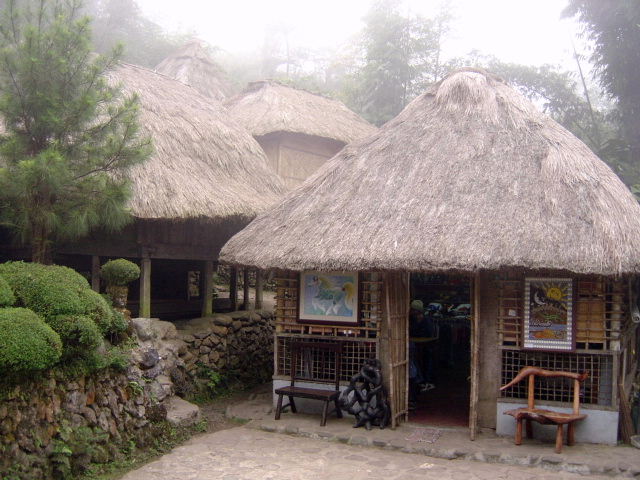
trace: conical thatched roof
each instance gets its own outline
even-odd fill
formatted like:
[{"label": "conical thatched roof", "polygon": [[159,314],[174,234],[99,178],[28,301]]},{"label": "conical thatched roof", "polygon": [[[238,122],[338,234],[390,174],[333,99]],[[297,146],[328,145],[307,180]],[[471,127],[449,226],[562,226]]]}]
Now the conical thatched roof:
[{"label": "conical thatched roof", "polygon": [[390,269],[436,271],[452,270],[471,271],[515,266],[536,269],[564,269],[578,273],[616,274],[640,271],[640,206],[615,174],[572,134],[536,109],[531,103],[500,79],[483,72],[467,70],[452,74],[412,102],[403,112],[374,135],[343,150],[303,184],[229,241],[220,254],[223,261],[266,268],[339,270]]},{"label": "conical thatched roof", "polygon": [[280,179],[268,166],[266,157],[258,143],[243,129],[230,119],[225,108],[219,103],[204,97],[191,88],[165,76],[140,67],[123,64],[110,74],[112,80],[121,83],[125,92],[139,94],[141,108],[139,119],[145,133],[152,137],[155,149],[151,159],[131,170],[134,195],[130,203],[134,217],[152,219],[181,219],[201,217],[211,219],[234,217],[252,217],[279,199],[284,190]]},{"label": "conical thatched roof", "polygon": [[232,90],[221,67],[214,61],[201,43],[197,41],[192,41],[183,46],[176,52],[166,58],[154,68],[157,72],[166,75],[194,88],[204,96],[220,101],[224,100],[231,94]]},{"label": "conical thatched roof", "polygon": [[259,81],[251,83],[244,92],[225,102],[232,116],[255,137],[277,132],[297,133],[334,139],[347,144],[365,137],[375,132],[376,128],[348,108],[341,102],[300,89],[283,85],[275,81]]}]

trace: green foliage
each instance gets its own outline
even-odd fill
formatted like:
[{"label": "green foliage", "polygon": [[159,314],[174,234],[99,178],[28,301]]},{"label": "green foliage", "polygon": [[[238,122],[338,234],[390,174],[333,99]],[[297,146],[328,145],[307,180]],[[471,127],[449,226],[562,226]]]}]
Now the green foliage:
[{"label": "green foliage", "polygon": [[426,85],[440,79],[444,72],[444,66],[441,60],[441,45],[443,38],[447,35],[451,18],[447,11],[443,10],[433,18],[427,18],[417,15],[403,15],[400,11],[402,6],[398,0],[377,0],[364,19],[365,25],[361,50],[361,68],[356,68],[351,76],[352,80],[351,87],[346,100],[355,110],[360,112],[371,122],[380,125],[397,115],[411,99],[424,91]]},{"label": "green foliage", "polygon": [[122,314],[114,310],[102,295],[90,289],[83,289],[78,292],[80,299],[84,306],[84,314],[88,316],[98,327],[103,336],[116,335],[127,330],[128,324],[126,320]]},{"label": "green foliage", "polygon": [[0,307],[4,307],[13,305],[16,300],[12,290],[10,286],[6,280],[0,275]]},{"label": "green foliage", "polygon": [[65,314],[84,314],[87,309],[80,297],[79,292],[89,289],[89,284],[82,276],[70,268],[59,266],[46,266],[36,263],[14,262],[8,262],[0,265],[0,274],[6,279],[13,290],[21,306],[29,308],[41,316],[46,320],[56,315]]},{"label": "green foliage", "polygon": [[124,44],[123,60],[137,65],[153,68],[190,38],[189,34],[169,34],[154,22],[144,17],[135,0],[87,0],[86,5],[86,12],[93,17],[93,42],[97,53],[107,53],[119,44]]},{"label": "green foliage", "polygon": [[150,152],[150,141],[140,135],[137,119],[138,103],[136,96],[124,97],[119,87],[110,85],[105,74],[114,68],[121,52],[117,49],[107,56],[92,56],[90,21],[79,16],[80,0],[6,0],[0,21],[0,115],[4,121],[5,133],[0,139],[0,158],[4,166],[0,170],[0,219],[22,243],[31,243],[33,260],[44,263],[50,261],[50,248],[53,241],[80,238],[99,226],[110,231],[117,231],[132,219],[125,205],[131,193],[125,170],[146,159]]},{"label": "green foliage", "polygon": [[128,328],[128,323],[122,314],[114,310],[103,296],[91,290],[86,279],[73,270],[66,267],[20,262],[8,262],[0,265],[0,278],[5,278],[14,292],[19,305],[30,309],[44,319],[53,329],[62,341],[65,373],[69,376],[76,376],[104,368],[125,369],[128,365],[128,345],[103,349],[103,337],[119,341],[127,337],[122,335]]},{"label": "green foliage", "polygon": [[72,358],[88,358],[99,346],[103,345],[102,335],[97,325],[89,317],[81,315],[59,315],[49,318],[48,323],[54,331],[58,333],[63,343],[63,358],[67,359]]},{"label": "green foliage", "polygon": [[136,381],[130,381],[127,386],[131,393],[134,397],[142,395],[144,392],[144,388],[141,384]]},{"label": "green foliage", "polygon": [[626,144],[623,149],[620,140],[609,146],[618,152],[618,161],[626,167],[634,169],[636,177],[632,183],[640,182],[640,174],[637,173],[640,162],[640,87],[640,31],[640,3],[636,0],[569,0],[565,15],[577,17],[583,28],[583,34],[592,44],[590,59],[595,67],[595,75],[604,91],[616,101]]},{"label": "green foliage", "polygon": [[218,372],[210,367],[198,361],[197,378],[198,380],[196,393],[192,395],[191,400],[197,403],[204,403],[214,398],[224,396],[230,393],[228,378],[222,375]]},{"label": "green foliage", "polygon": [[125,259],[119,258],[121,259],[109,260],[101,267],[101,276],[108,285],[121,286],[125,286],[131,282],[139,278],[140,274],[140,268],[134,263]]},{"label": "green foliage", "polygon": [[68,479],[77,478],[77,475],[85,472],[88,466],[82,459],[85,457],[92,458],[100,448],[99,445],[105,443],[109,437],[107,433],[97,427],[95,429],[85,426],[73,428],[64,420],[52,444],[53,446],[50,456],[55,478],[64,479]]},{"label": "green foliage", "polygon": [[62,344],[59,335],[39,317],[33,311],[23,308],[0,308],[0,372],[22,372],[47,369],[55,364],[60,358],[62,350]]}]

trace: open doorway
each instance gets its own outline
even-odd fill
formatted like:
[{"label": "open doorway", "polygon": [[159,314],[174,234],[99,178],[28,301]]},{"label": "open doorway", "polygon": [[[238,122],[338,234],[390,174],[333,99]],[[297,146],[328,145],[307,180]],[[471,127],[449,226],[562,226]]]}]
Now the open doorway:
[{"label": "open doorway", "polygon": [[469,426],[471,314],[470,278],[464,276],[419,274],[411,274],[411,304],[409,342],[410,371],[409,392],[409,421],[437,426]]}]

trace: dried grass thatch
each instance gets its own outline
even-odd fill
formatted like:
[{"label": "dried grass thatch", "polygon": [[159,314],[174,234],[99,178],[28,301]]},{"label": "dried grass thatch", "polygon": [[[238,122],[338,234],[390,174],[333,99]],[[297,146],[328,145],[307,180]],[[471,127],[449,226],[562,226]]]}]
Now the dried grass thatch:
[{"label": "dried grass thatch", "polygon": [[232,90],[223,70],[211,57],[201,42],[197,41],[192,41],[183,46],[176,52],[166,58],[154,68],[157,72],[166,75],[194,88],[200,93],[205,96],[222,102],[231,95]]},{"label": "dried grass thatch", "polygon": [[307,181],[229,241],[220,254],[225,262],[268,268],[339,270],[385,269],[419,271],[473,271],[511,267],[567,270],[572,272],[611,275],[640,271],[640,206],[616,175],[577,138],[541,112],[502,80],[487,73],[468,69],[452,74],[420,96],[375,135],[344,149]]},{"label": "dried grass thatch", "polygon": [[277,132],[298,133],[338,140],[346,144],[363,138],[375,132],[376,128],[348,108],[341,102],[303,90],[283,85],[275,81],[259,81],[251,83],[244,92],[225,102],[232,116],[255,137]]},{"label": "dried grass thatch", "polygon": [[138,94],[140,99],[140,122],[145,133],[152,137],[155,151],[148,161],[131,169],[134,195],[130,204],[134,217],[150,219],[175,219],[200,218],[216,220],[232,217],[251,218],[281,197],[284,191],[282,181],[268,166],[266,156],[256,141],[243,129],[230,119],[226,110],[220,103],[204,97],[186,85],[144,68],[123,64],[110,74],[112,80],[121,83],[125,92]]}]

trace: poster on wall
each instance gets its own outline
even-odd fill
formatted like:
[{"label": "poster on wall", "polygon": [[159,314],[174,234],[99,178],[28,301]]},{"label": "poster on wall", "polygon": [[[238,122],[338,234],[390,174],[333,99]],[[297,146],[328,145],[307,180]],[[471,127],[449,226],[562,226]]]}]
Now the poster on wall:
[{"label": "poster on wall", "polygon": [[525,278],[524,340],[524,348],[536,349],[570,351],[574,349],[574,334],[572,308],[573,298],[573,283],[571,278]]},{"label": "poster on wall", "polygon": [[301,273],[300,288],[299,321],[306,322],[340,324],[358,324],[358,272],[332,271],[334,272],[305,271]]}]

